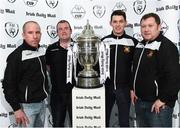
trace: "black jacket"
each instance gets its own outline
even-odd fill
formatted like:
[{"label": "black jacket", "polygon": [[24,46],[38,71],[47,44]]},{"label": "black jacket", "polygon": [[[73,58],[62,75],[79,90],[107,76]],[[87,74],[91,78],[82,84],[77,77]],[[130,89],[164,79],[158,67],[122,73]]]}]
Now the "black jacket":
[{"label": "black jacket", "polygon": [[130,86],[130,82],[132,62],[135,46],[138,42],[136,39],[128,35],[124,32],[125,33],[121,36],[115,36],[113,33],[101,39],[105,44],[108,43],[109,43],[110,47],[110,79],[107,79],[105,83],[106,87],[107,88],[111,89],[116,89],[120,87],[126,87]]},{"label": "black jacket", "polygon": [[10,54],[7,59],[7,68],[6,66],[3,82],[3,87],[6,100],[7,100],[13,109],[15,111],[19,109],[20,109],[20,103],[28,103],[39,102],[45,99],[47,96],[48,85],[47,84],[46,69],[44,52],[43,52],[41,47],[37,48],[34,48],[30,46],[25,42],[24,41],[22,45],[21,45]]},{"label": "black jacket", "polygon": [[[67,64],[67,54],[68,50],[66,49],[65,49],[59,45],[59,41],[58,41],[54,43],[50,45],[49,45],[46,51],[46,63],[50,68],[50,75],[52,86],[52,93],[71,93],[72,89],[75,84],[75,80],[73,76],[72,83],[66,83],[66,74],[67,68],[66,70]],[[72,39],[71,41],[73,42]]]},{"label": "black jacket", "polygon": [[156,39],[147,43],[144,40],[137,45],[135,51],[133,62],[133,85],[131,89],[135,89],[134,90],[137,96],[143,100],[148,101],[156,101],[154,100],[159,99],[163,102],[170,106],[174,106],[175,100],[177,99],[177,95],[180,88],[180,73],[179,58],[178,51],[175,45],[168,39],[161,34],[156,38]]}]

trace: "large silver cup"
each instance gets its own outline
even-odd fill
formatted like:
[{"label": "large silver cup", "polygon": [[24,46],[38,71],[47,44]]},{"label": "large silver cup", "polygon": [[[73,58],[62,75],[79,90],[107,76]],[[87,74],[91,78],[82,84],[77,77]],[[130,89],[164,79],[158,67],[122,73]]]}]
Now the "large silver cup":
[{"label": "large silver cup", "polygon": [[99,57],[99,50],[100,38],[99,38],[96,36],[95,35],[93,29],[89,23],[88,21],[87,23],[84,28],[84,29],[80,35],[76,40],[78,44],[78,60],[81,66],[85,67],[84,68],[80,73],[79,71],[77,83],[77,87],[84,88],[92,88],[101,87],[98,73],[93,69],[93,65],[94,67],[97,62]]}]

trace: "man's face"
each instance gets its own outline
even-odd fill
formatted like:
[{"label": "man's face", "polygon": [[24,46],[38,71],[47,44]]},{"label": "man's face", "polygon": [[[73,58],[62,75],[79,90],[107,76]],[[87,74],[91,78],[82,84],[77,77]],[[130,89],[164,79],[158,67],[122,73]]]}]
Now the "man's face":
[{"label": "man's face", "polygon": [[64,22],[66,23],[59,23],[57,27],[59,28],[57,28],[58,30],[58,35],[60,40],[62,41],[64,41],[62,40],[67,41],[71,39],[71,34],[72,32],[68,23]]},{"label": "man's face", "polygon": [[24,29],[24,31],[22,35],[24,40],[28,43],[27,44],[31,46],[32,47],[36,47],[37,48],[41,38],[41,31],[39,25],[35,23],[29,22],[31,23],[27,23]]},{"label": "man's face", "polygon": [[114,35],[119,36],[120,36],[124,33],[124,29],[127,23],[124,18],[123,16],[115,15],[112,17],[111,23],[110,21],[110,24],[112,27]]},{"label": "man's face", "polygon": [[143,36],[144,40],[149,41],[151,41],[155,39],[159,34],[161,29],[160,25],[159,25],[156,23],[154,18],[152,17],[150,17],[146,19],[141,21],[141,30],[142,38]]}]

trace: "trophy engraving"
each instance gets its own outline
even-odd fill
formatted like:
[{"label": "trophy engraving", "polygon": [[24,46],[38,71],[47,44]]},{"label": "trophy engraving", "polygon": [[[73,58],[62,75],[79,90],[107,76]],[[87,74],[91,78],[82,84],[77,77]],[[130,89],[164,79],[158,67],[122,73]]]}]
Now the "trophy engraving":
[{"label": "trophy engraving", "polygon": [[101,87],[98,73],[93,68],[93,66],[95,66],[99,58],[99,46],[101,39],[96,36],[95,35],[93,29],[87,20],[87,23],[84,28],[84,29],[80,35],[76,40],[78,45],[78,60],[81,66],[83,66],[84,69],[78,74],[77,87],[84,88],[94,88]]}]

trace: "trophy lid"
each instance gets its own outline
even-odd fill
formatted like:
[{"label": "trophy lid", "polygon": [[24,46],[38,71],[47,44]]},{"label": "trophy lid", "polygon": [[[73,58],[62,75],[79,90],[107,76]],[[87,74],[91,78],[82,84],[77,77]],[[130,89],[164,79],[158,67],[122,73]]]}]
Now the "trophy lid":
[{"label": "trophy lid", "polygon": [[93,27],[89,24],[89,20],[87,20],[87,23],[84,27],[84,29],[80,35],[76,40],[77,42],[81,42],[84,41],[82,42],[91,41],[97,41],[95,42],[100,41],[100,38],[95,35],[94,32]]}]

